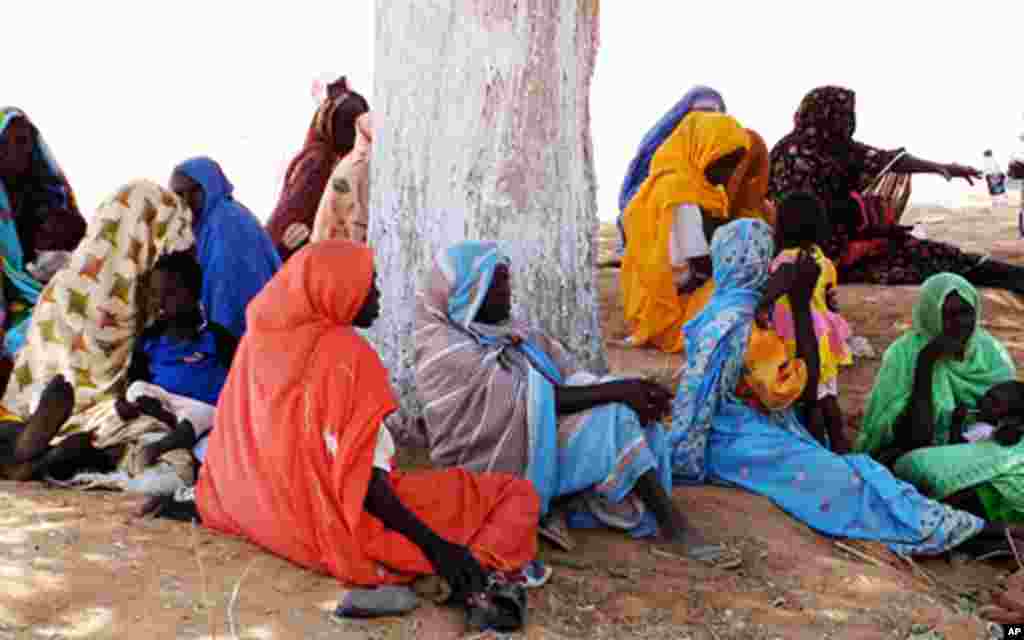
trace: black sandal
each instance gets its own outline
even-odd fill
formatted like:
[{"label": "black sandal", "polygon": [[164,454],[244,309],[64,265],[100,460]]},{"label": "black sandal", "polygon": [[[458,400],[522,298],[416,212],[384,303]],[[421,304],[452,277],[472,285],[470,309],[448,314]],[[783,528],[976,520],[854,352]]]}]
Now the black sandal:
[{"label": "black sandal", "polygon": [[485,591],[469,596],[466,603],[467,623],[472,630],[478,632],[492,631],[503,633],[519,631],[526,625],[527,611],[527,599],[526,590],[522,585],[501,581],[492,577]]}]

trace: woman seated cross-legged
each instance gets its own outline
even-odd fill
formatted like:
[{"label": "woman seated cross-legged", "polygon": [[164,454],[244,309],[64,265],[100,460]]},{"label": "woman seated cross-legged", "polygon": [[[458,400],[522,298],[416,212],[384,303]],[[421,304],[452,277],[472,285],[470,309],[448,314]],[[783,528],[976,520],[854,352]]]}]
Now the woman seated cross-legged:
[{"label": "woman seated cross-legged", "polygon": [[541,330],[511,316],[510,262],[495,243],[466,241],[450,247],[439,256],[416,306],[416,388],[424,407],[425,438],[433,462],[438,466],[513,473],[530,480],[541,496],[541,509],[546,515],[540,532],[550,541],[567,550],[574,547],[566,525],[603,525],[625,530],[640,538],[659,532],[671,541],[687,541],[690,555],[713,561],[722,555],[718,546],[704,544],[670,500],[671,478],[664,426],[656,420],[667,412],[669,393],[651,381],[599,378],[581,369],[562,345]]},{"label": "woman seated cross-legged", "polygon": [[961,276],[945,273],[928,278],[914,307],[912,328],[888,348],[869,400],[856,448],[891,466],[895,474],[932,496],[996,521],[1024,521],[1024,444],[1020,443],[1021,396],[1014,363],[1006,348],[981,326],[981,299],[974,287]]},{"label": "woman seated cross-legged", "polygon": [[[219,401],[191,510],[207,527],[245,538],[301,566],[328,573],[349,584],[365,586],[400,585],[434,574],[441,576],[453,592],[453,602],[464,604],[474,626],[502,617],[500,602],[508,602],[508,573],[522,572],[535,558],[538,498],[528,482],[506,474],[476,474],[456,469],[404,473],[391,467],[395,446],[384,421],[398,409],[387,371],[371,346],[355,329],[371,327],[380,310],[371,249],[344,240],[327,240],[302,249],[291,258],[247,308],[247,327]],[[188,491],[156,507],[189,513]]]}]

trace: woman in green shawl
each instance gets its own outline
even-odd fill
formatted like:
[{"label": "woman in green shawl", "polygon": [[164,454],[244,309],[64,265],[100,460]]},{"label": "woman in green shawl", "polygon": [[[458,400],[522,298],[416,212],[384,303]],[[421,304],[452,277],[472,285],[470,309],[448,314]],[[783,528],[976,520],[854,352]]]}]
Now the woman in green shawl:
[{"label": "woman in green shawl", "polygon": [[890,346],[886,353],[869,400],[856,448],[891,466],[895,475],[916,486],[930,497],[952,503],[991,521],[1024,521],[1024,441],[1005,446],[993,438],[966,443],[960,432],[966,416],[994,403],[981,401],[991,389],[1015,379],[1015,365],[1004,346],[980,326],[981,302],[976,289],[960,276],[944,272],[926,280],[913,311],[913,328]]}]

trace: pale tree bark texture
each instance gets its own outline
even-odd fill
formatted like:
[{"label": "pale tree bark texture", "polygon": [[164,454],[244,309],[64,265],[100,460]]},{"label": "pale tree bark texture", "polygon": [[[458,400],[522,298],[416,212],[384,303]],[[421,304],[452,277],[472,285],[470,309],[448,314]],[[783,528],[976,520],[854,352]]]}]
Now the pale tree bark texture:
[{"label": "pale tree bark texture", "polygon": [[406,410],[418,414],[413,371],[415,293],[440,249],[463,239],[497,240],[513,260],[514,309],[564,341],[589,368],[601,373],[607,368],[599,324],[595,266],[597,221],[596,189],[589,124],[589,94],[598,43],[598,0],[377,0],[374,107],[377,114],[372,158],[370,243],[376,251],[383,312],[372,334]]}]

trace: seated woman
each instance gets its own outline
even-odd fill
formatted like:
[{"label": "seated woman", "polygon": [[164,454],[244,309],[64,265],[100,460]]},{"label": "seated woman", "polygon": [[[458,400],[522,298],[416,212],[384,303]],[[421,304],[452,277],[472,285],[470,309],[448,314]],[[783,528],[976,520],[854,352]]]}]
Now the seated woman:
[{"label": "seated woman", "polygon": [[629,342],[636,346],[651,345],[663,351],[673,353],[682,350],[681,326],[705,304],[711,290],[708,240],[716,227],[729,219],[730,211],[726,187],[750,146],[750,137],[734,118],[720,113],[694,112],[687,116],[654,155],[650,174],[627,206],[624,219],[628,241],[622,263],[621,280],[625,320],[631,332]]},{"label": "seated woman", "polygon": [[339,160],[352,151],[357,139],[357,119],[369,111],[369,105],[363,96],[349,88],[346,78],[342,77],[327,87],[327,95],[314,117],[307,134],[304,146],[291,162],[286,172],[283,189],[278,202],[267,224],[267,230],[282,259],[286,260],[310,241],[317,212],[332,172]]},{"label": "seated woman", "polygon": [[[717,230],[711,246],[717,290],[705,310],[686,326],[686,362],[673,409],[672,445],[675,482],[680,483],[715,482],[744,489],[769,497],[776,505],[813,529],[826,535],[884,542],[895,552],[907,555],[941,553],[976,537],[1000,539],[1009,531],[1005,525],[989,524],[973,515],[927,498],[866,455],[835,455],[810,435],[784,400],[798,398],[813,407],[817,393],[817,366],[798,367],[806,372],[795,388],[788,388],[795,373],[772,362],[771,353],[786,354],[782,340],[772,332],[755,330],[755,313],[775,251],[771,227],[759,220],[739,220]],[[811,258],[802,257],[788,291],[793,310],[798,356],[805,362],[816,361],[818,351],[810,311],[810,302],[820,269]],[[1024,534],[1013,529],[1015,539]]]},{"label": "seated woman", "polygon": [[44,268],[44,263],[52,263],[54,257],[60,258],[75,249],[85,232],[86,223],[77,208],[71,188],[38,130],[21,110],[10,107],[0,108],[0,256],[3,262],[3,285],[0,289],[0,330],[5,331],[2,357],[6,363],[0,382],[5,382],[11,366],[11,361],[24,342],[31,314],[46,281],[54,270],[53,265]]},{"label": "seated woman", "polygon": [[[461,242],[440,254],[416,308],[416,380],[431,459],[437,466],[512,473],[529,479],[541,496],[541,512],[547,515],[541,533],[566,550],[572,547],[563,518],[567,509],[583,524],[601,524],[631,531],[636,536],[648,536],[659,529],[665,537],[679,541],[688,538],[698,554],[712,553],[674,507],[668,494],[671,484],[663,427],[655,421],[666,412],[669,395],[661,386],[642,380],[602,380],[580,369],[570,354],[555,340],[535,327],[511,318],[511,286],[509,261],[494,242]],[[579,495],[564,508],[551,508],[555,497]]]},{"label": "seated woman", "polygon": [[1001,385],[1015,380],[1016,369],[1007,349],[981,326],[981,302],[976,290],[962,277],[952,274],[938,274],[925,281],[913,313],[913,327],[887,349],[868,403],[856,448],[893,467],[896,475],[911,482],[934,499],[952,501],[994,521],[1009,513],[1024,514],[1024,447],[1004,446],[990,439],[968,444],[961,433],[967,415],[983,409],[985,419],[998,423],[1015,405],[1015,393],[1004,404]]},{"label": "seated woman", "polygon": [[645,135],[628,167],[620,190],[618,204],[620,212],[617,222],[623,252],[626,245],[625,229],[623,220],[629,204],[643,183],[650,174],[651,160],[655,153],[689,113],[699,111],[726,113],[726,105],[720,93],[711,87],[697,85],[688,90],[683,96]]},{"label": "seated woman", "polygon": [[832,229],[831,237],[822,247],[826,256],[837,264],[840,282],[860,282],[878,284],[919,284],[932,275],[944,272],[958,273],[976,285],[1000,288],[1024,294],[1024,268],[966,253],[951,245],[911,236],[906,228],[898,227],[881,230],[864,226],[860,208],[852,194],[862,192],[886,169],[903,174],[936,174],[948,179],[961,178],[970,182],[981,175],[976,169],[956,164],[941,164],[917,158],[901,150],[881,150],[854,140],[856,121],[854,91],[842,87],[824,86],[812,90],[803,99],[794,119],[794,130],[778,142],[771,152],[770,196],[777,201],[794,191],[808,191],[817,196],[828,213]]},{"label": "seated woman", "polygon": [[207,319],[225,328],[238,338],[245,334],[245,309],[250,301],[280,268],[281,260],[269,236],[255,216],[232,196],[234,188],[217,163],[206,157],[196,157],[182,163],[173,172],[169,185],[189,206],[192,211],[196,250],[203,273],[202,302]]},{"label": "seated woman", "polygon": [[392,469],[393,441],[383,422],[398,409],[387,372],[371,345],[354,330],[371,326],[379,312],[379,295],[375,283],[372,250],[344,240],[321,241],[293,257],[248,307],[249,332],[241,343],[216,413],[216,424],[194,494],[202,524],[228,534],[241,536],[290,561],[356,585],[404,584],[429,573],[441,575],[454,591],[454,602],[464,602],[472,610],[486,605],[489,574],[520,569],[535,557],[538,498],[528,482],[504,474],[475,474],[456,469],[403,473]]},{"label": "seated woman", "polygon": [[327,239],[347,239],[361,243],[367,242],[369,204],[368,200],[370,147],[372,140],[372,125],[369,111],[356,119],[356,141],[352,150],[339,161],[332,174],[319,205],[310,242],[316,242]]},{"label": "seated woman", "polygon": [[226,381],[239,340],[223,326],[205,319],[200,301],[204,277],[199,264],[189,251],[165,254],[155,264],[151,277],[152,292],[158,303],[158,320],[144,331],[136,343],[126,381],[128,385],[125,396],[117,401],[115,407],[121,420],[129,423],[144,414],[163,422],[173,430],[161,439],[145,446],[142,456],[142,467],[152,466],[164,453],[178,449],[192,449],[198,460],[202,460],[219,395]]},{"label": "seated woman", "polygon": [[[150,323],[143,284],[158,259],[165,254],[193,247],[191,216],[186,206],[172,193],[149,181],[137,181],[127,184],[99,206],[87,230],[86,237],[71,256],[68,266],[57,273],[39,298],[24,346],[18,354],[2,403],[10,412],[23,418],[31,415],[40,395],[53,378],[59,374],[74,386],[74,409],[53,440],[54,444],[74,433],[87,434],[95,448],[109,453],[118,468],[134,478],[145,471],[139,455],[147,440],[163,436],[169,429],[162,422],[145,417],[126,424],[118,417],[114,405],[123,390],[135,339]],[[171,451],[160,459],[168,464],[168,483],[173,479],[175,486],[193,480],[193,459],[188,451]]]}]

